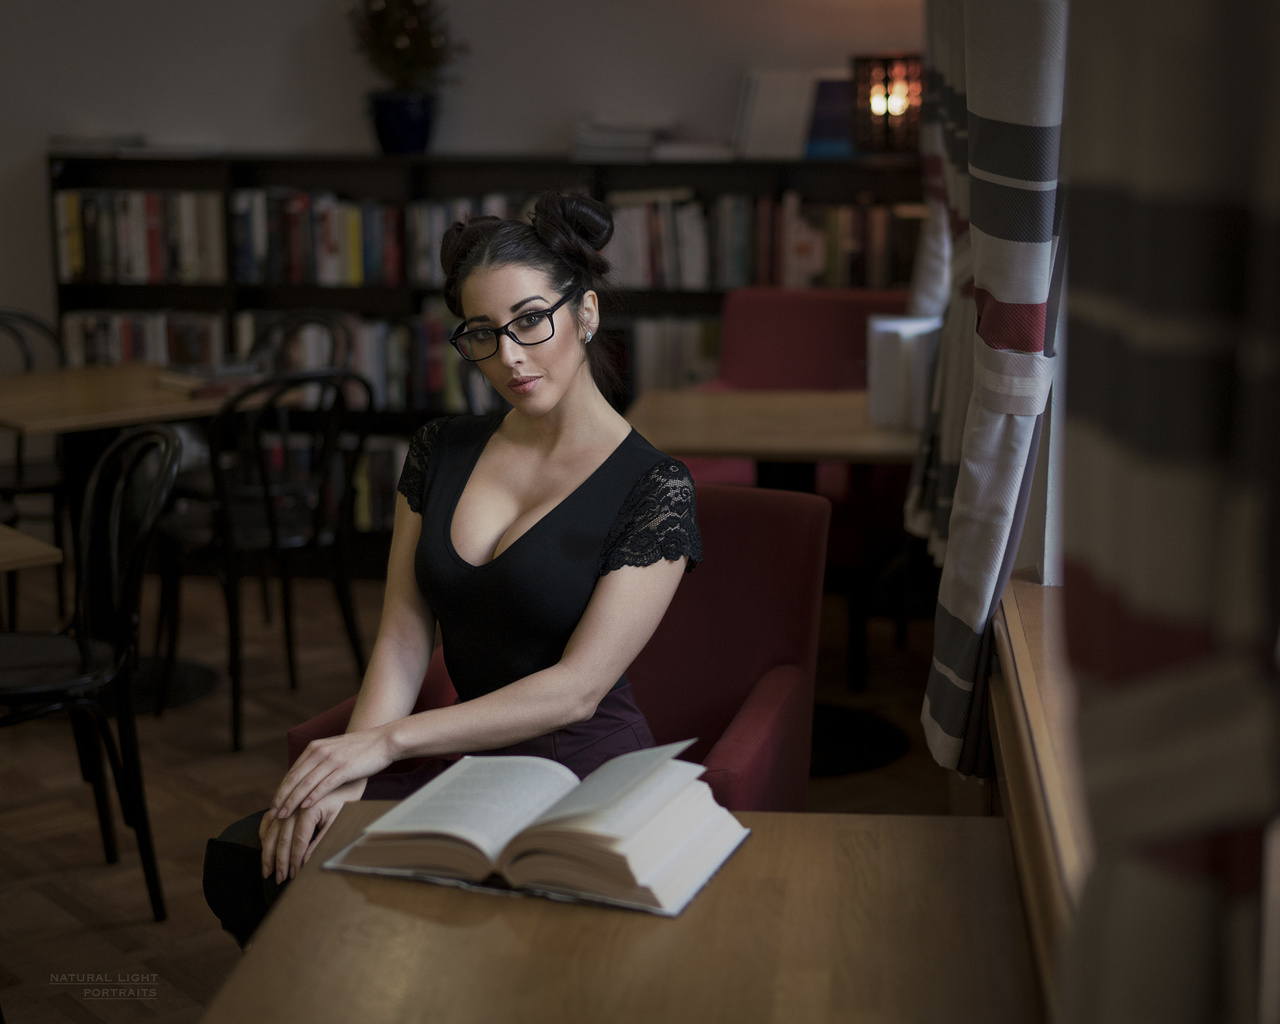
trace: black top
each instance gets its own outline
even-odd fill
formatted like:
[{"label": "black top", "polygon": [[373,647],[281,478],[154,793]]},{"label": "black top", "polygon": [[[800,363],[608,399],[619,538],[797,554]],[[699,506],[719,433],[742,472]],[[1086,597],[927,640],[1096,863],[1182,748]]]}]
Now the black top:
[{"label": "black top", "polygon": [[457,553],[451,541],[451,525],[456,506],[480,454],[505,414],[501,412],[484,417],[459,416],[432,420],[413,436],[398,487],[423,522],[415,557],[416,580],[441,629],[447,666],[460,699],[471,699],[556,664],[586,608],[598,577],[624,565],[645,566],[660,560],[688,556],[687,572],[702,558],[692,478],[683,464],[661,453],[633,430],[590,477],[490,562],[472,566]]}]

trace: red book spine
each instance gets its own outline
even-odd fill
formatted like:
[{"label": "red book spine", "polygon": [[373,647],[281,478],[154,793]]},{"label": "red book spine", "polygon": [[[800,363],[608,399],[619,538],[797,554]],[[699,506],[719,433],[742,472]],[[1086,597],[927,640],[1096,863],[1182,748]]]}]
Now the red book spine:
[{"label": "red book spine", "polygon": [[164,197],[158,192],[147,192],[145,196],[146,245],[148,265],[147,270],[147,280],[151,283],[163,283],[167,278],[167,233],[165,224]]},{"label": "red book spine", "polygon": [[388,285],[400,285],[404,278],[404,242],[402,209],[398,206],[388,204],[384,208],[383,253],[382,262],[384,283]]}]

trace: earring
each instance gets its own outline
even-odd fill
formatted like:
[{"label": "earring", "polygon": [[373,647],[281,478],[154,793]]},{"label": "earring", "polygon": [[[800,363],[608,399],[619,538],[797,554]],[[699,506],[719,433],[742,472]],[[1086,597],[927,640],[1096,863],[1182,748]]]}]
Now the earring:
[{"label": "earring", "polygon": [[593,334],[592,332],[588,331],[585,337],[584,344],[588,344],[592,341]]}]

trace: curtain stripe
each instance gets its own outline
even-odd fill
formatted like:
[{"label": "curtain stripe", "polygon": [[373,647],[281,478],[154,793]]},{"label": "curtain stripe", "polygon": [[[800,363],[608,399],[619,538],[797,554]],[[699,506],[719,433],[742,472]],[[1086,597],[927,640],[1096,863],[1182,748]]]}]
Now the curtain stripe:
[{"label": "curtain stripe", "polygon": [[1118,329],[1103,329],[1088,320],[1073,318],[1068,322],[1073,345],[1067,368],[1067,387],[1072,393],[1072,416],[1099,429],[1148,459],[1185,462],[1225,460],[1233,444],[1232,393],[1237,364],[1233,354],[1215,345],[1216,351],[1154,351],[1134,344]]},{"label": "curtain stripe", "polygon": [[968,161],[972,173],[974,169],[1005,177],[1033,182],[1056,182],[1061,138],[1061,125],[1045,126],[1018,124],[983,117],[970,112]]},{"label": "curtain stripe", "polygon": [[964,742],[963,735],[954,735],[946,733],[938,723],[939,719],[935,715],[948,717],[944,711],[934,708],[927,691],[924,700],[921,721],[929,750],[939,763],[957,764],[963,751]]},{"label": "curtain stripe", "polygon": [[1034,243],[1048,243],[1053,237],[1055,193],[1042,190],[1012,187],[995,183],[972,175],[969,182],[970,202],[970,221],[972,226],[993,237],[1015,242]]},{"label": "curtain stripe", "polygon": [[931,711],[929,715],[942,734],[956,740],[963,740],[973,700],[973,684],[967,680],[962,680],[939,660],[935,658],[930,671],[926,694]]},{"label": "curtain stripe", "polygon": [[1043,346],[1046,318],[1046,308],[1044,303],[1013,303],[999,302],[985,289],[975,288],[974,296],[978,320],[976,333],[988,347],[995,349],[1040,352]]},{"label": "curtain stripe", "polygon": [[1099,855],[1192,832],[1208,832],[1265,817],[1280,799],[1280,776],[1275,772],[1274,726],[1277,710],[1273,693],[1262,681],[1252,658],[1203,659],[1148,676],[1130,677],[1123,688],[1096,692],[1080,713],[1079,731],[1082,757]]},{"label": "curtain stripe", "polygon": [[[1020,242],[992,236],[974,224],[969,231],[974,262],[983,264],[982,280],[973,286],[983,288],[1002,301],[1009,302],[1040,303],[1047,300],[1054,250],[1049,242]],[[1035,344],[1035,339],[1027,339],[1027,345]]]},{"label": "curtain stripe", "polygon": [[1073,186],[1071,219],[1079,230],[1071,288],[1127,300],[1144,310],[1158,311],[1164,316],[1238,316],[1244,307],[1255,237],[1266,232],[1253,229],[1247,209],[1229,204],[1182,202],[1136,197],[1123,188]]},{"label": "curtain stripe", "polygon": [[[935,646],[934,657],[949,666],[951,671],[955,672],[967,681],[972,680],[977,667],[981,640],[980,632],[976,626],[954,615],[944,607],[938,606],[935,612]],[[971,688],[971,682],[966,682],[966,688]]]},{"label": "curtain stripe", "polygon": [[1073,668],[1096,678],[1102,683],[1153,673],[1168,666],[1209,657],[1217,649],[1214,634],[1208,625],[1184,616],[1158,615],[1138,610],[1132,601],[1125,601],[1110,580],[1100,580],[1087,563],[1072,558],[1064,564],[1065,612],[1090,638],[1088,643],[1075,643],[1070,651]]}]

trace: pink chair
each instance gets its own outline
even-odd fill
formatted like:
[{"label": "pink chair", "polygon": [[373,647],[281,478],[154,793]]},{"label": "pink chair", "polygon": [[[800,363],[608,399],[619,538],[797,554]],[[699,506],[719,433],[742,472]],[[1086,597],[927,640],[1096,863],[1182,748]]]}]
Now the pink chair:
[{"label": "pink chair", "polygon": [[[683,579],[663,622],[627,673],[658,744],[692,737],[698,740],[683,756],[706,766],[705,777],[718,801],[731,810],[801,810],[809,772],[818,631],[830,507],[825,499],[808,494],[717,485],[698,486],[698,515],[706,561]],[[292,764],[311,739],[343,731],[355,697],[288,732],[289,759]],[[416,710],[446,705],[457,699],[438,651],[427,672]]]},{"label": "pink chair", "polygon": [[[719,374],[706,388],[751,390],[860,389],[866,388],[866,322],[869,315],[905,313],[909,293],[897,290],[753,287],[728,292],[722,310]],[[756,467],[752,460],[680,456],[698,483],[756,484]],[[838,500],[848,492],[847,471],[843,465],[823,465],[818,468],[818,492]]]}]

